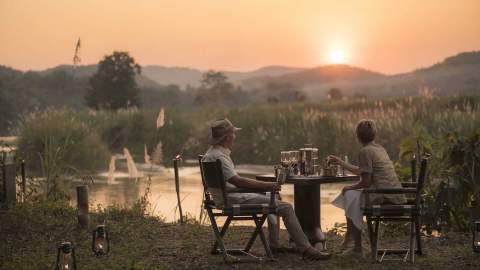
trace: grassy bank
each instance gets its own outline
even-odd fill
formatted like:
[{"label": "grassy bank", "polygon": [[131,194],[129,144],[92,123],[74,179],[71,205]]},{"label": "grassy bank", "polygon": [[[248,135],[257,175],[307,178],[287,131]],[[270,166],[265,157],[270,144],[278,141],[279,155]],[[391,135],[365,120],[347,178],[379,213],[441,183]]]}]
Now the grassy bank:
[{"label": "grassy bank", "polygon": [[[56,255],[56,246],[63,241],[72,241],[76,251],[78,269],[219,269],[228,268],[223,262],[220,256],[209,255],[210,245],[213,239],[211,228],[191,222],[185,225],[165,223],[161,219],[144,215],[140,208],[126,209],[118,207],[97,210],[91,217],[92,225],[102,223],[105,219],[111,239],[111,252],[108,257],[100,258],[94,257],[90,249],[91,241],[90,231],[78,229],[76,225],[76,210],[64,204],[39,202],[21,204],[11,210],[0,210],[0,269],[53,269]],[[305,262],[296,254],[276,255],[277,262],[270,262],[263,264],[247,264],[239,265],[239,269],[419,269],[480,269],[480,254],[472,254],[470,246],[470,238],[468,234],[451,233],[441,237],[423,238],[427,255],[419,257],[414,265],[400,262],[385,262],[381,264],[373,264],[367,259],[346,258],[335,255],[330,261],[314,262]],[[251,227],[234,226],[229,232],[227,243],[241,244],[248,238]],[[407,243],[403,234],[384,233],[383,239],[388,239],[388,245],[400,246]],[[332,232],[328,235],[330,251],[335,252],[341,241],[341,237]],[[261,254],[261,247],[258,240],[253,250]],[[281,239],[286,242],[288,238],[286,231],[281,231]]]},{"label": "grassy bank", "polygon": [[30,114],[21,121],[18,128],[20,154],[27,160],[27,166],[39,172],[40,165],[39,154],[49,151],[46,147],[65,149],[65,153],[60,153],[68,165],[82,171],[108,167],[109,153],[122,153],[124,146],[128,148],[137,162],[143,161],[145,148],[152,157],[159,143],[163,159],[168,166],[169,160],[179,153],[183,153],[184,158],[195,159],[199,153],[204,153],[208,147],[209,122],[219,118],[228,117],[236,125],[244,129],[237,136],[235,148],[232,156],[236,163],[259,164],[278,164],[280,150],[298,149],[308,142],[319,148],[320,157],[324,157],[329,154],[348,155],[352,161],[356,161],[359,146],[355,138],[354,129],[359,120],[365,118],[375,119],[379,132],[377,141],[384,146],[393,160],[400,160],[400,151],[399,146],[406,137],[419,133],[426,134],[435,139],[440,139],[450,132],[468,134],[476,130],[480,125],[480,97],[469,97],[401,98],[365,102],[353,101],[323,102],[316,104],[300,103],[269,105],[254,105],[236,108],[217,107],[194,110],[181,110],[177,108],[165,108],[164,124],[160,129],[155,126],[158,111],[149,110],[93,111],[82,110],[76,111],[68,109],[44,111]]}]

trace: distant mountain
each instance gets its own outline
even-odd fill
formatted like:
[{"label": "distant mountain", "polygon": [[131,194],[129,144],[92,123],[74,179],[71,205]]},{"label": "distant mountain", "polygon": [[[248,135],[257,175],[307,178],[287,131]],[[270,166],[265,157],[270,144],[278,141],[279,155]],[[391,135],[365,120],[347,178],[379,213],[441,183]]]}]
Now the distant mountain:
[{"label": "distant mountain", "polygon": [[185,87],[188,85],[194,86],[198,86],[202,77],[202,71],[196,69],[179,67],[168,67],[153,65],[148,66],[142,66],[142,74],[152,80],[159,84],[166,85],[175,84],[181,87]]},{"label": "distant mountain", "polygon": [[[163,85],[177,85],[184,89],[188,85],[195,87],[199,86],[203,75],[204,71],[197,69],[182,67],[167,67],[155,65],[142,66],[142,73],[137,81],[141,86],[152,87],[156,84]],[[223,71],[230,81],[239,84],[244,80],[257,77],[272,77],[301,71],[303,68],[298,68],[278,66],[268,66],[252,71],[241,72],[229,71]],[[97,69],[97,65],[86,65],[84,66],[78,66],[75,70],[75,76],[80,77],[88,77],[93,75]],[[71,74],[73,73],[73,66],[69,65],[60,65],[55,67],[40,71],[40,74],[47,74],[61,70]]]},{"label": "distant mountain", "polygon": [[[146,76],[160,84],[164,85],[175,84],[183,88],[184,88],[188,85],[195,87],[199,86],[202,78],[202,74],[207,71],[196,69],[181,67],[168,67],[153,65],[142,67],[142,73]],[[302,68],[298,68],[278,66],[268,66],[252,71],[241,72],[229,71],[222,71],[228,78],[232,82],[239,84],[244,80],[256,77],[266,77],[278,76],[303,70]]]},{"label": "distant mountain", "polygon": [[[445,95],[468,91],[476,91],[480,85],[480,51],[459,53],[429,67],[418,69],[407,73],[392,75],[386,75],[373,71],[347,65],[329,65],[312,68],[299,68],[280,66],[269,66],[250,71],[241,72],[229,71],[223,71],[230,81],[242,86],[244,90],[256,90],[269,91],[276,88],[289,89],[306,93],[312,100],[325,98],[329,88],[338,88],[347,96],[358,94],[374,97],[417,95],[426,88],[438,94]],[[142,88],[155,89],[169,85],[178,85],[181,89],[189,85],[196,88],[199,84],[205,71],[184,67],[167,67],[155,65],[142,66],[142,74],[137,77],[137,81]],[[78,78],[88,77],[94,74],[97,69],[96,65],[78,66],[74,73]],[[61,65],[56,67],[40,71],[39,74],[49,74],[56,71],[65,71],[72,74],[74,68],[70,65]],[[0,77],[15,74],[19,72],[3,66],[0,70]]]},{"label": "distant mountain", "polygon": [[4,79],[8,79],[13,78],[22,74],[22,72],[11,68],[9,67],[0,65],[0,80]]},{"label": "distant mountain", "polygon": [[[93,75],[97,70],[97,66],[96,64],[94,65],[81,65],[76,67],[75,70],[75,76],[80,77],[89,77]],[[59,65],[54,67],[39,71],[40,74],[44,75],[59,71],[64,71],[70,74],[73,74],[74,70],[73,66],[71,65]]]},{"label": "distant mountain", "polygon": [[380,73],[346,65],[328,65],[274,77],[260,77],[244,80],[242,84],[245,89],[265,89],[270,85],[279,86],[285,86],[304,91],[311,99],[325,99],[330,88],[340,88],[345,95],[350,96],[361,94],[370,97],[417,95],[426,89],[439,95],[449,95],[461,92],[480,91],[480,51],[463,53],[447,58],[443,61],[426,68],[418,69],[412,72],[394,75],[385,75]]},{"label": "distant mountain", "polygon": [[305,69],[299,72],[287,74],[281,76],[265,78],[267,77],[257,77],[244,82],[245,83],[259,81],[267,81],[272,80],[281,83],[289,83],[299,87],[303,87],[311,85],[322,84],[341,81],[359,81],[383,78],[386,76],[383,74],[347,65],[328,65],[309,69]]},{"label": "distant mountain", "polygon": [[[472,51],[458,54],[447,58],[441,62],[426,68],[417,69],[413,72],[389,76],[383,84],[390,88],[392,92],[399,92],[410,95],[414,95],[426,89],[438,95],[451,95],[461,93],[468,93],[474,91],[480,91],[480,51]],[[394,93],[386,93],[389,95]]]}]

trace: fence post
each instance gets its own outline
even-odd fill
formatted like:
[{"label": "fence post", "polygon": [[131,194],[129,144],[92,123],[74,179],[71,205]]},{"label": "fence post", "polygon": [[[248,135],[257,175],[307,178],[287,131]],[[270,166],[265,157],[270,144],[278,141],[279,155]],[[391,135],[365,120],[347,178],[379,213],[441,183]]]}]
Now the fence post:
[{"label": "fence post", "polygon": [[21,171],[22,189],[23,197],[27,196],[26,195],[26,180],[25,165],[25,161],[26,160],[22,159],[21,164]]},{"label": "fence post", "polygon": [[76,187],[77,193],[78,221],[79,225],[82,229],[86,229],[88,228],[89,220],[89,212],[88,191],[88,187],[87,185],[84,185]]},{"label": "fence post", "polygon": [[16,204],[16,169],[14,157],[13,153],[3,153],[2,174],[4,190],[5,202],[7,206],[12,206]]},{"label": "fence post", "polygon": [[183,224],[183,214],[181,204],[180,194],[179,185],[179,179],[178,166],[179,158],[174,158],[176,159],[173,159],[174,166],[175,184],[176,191],[177,195],[177,201],[179,210],[180,218],[180,223]]}]

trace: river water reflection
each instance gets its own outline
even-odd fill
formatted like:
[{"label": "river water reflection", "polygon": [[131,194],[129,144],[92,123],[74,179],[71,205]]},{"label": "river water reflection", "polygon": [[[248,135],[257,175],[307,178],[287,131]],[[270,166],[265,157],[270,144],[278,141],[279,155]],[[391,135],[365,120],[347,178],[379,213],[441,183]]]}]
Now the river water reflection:
[{"label": "river water reflection", "polygon": [[[104,207],[113,204],[130,206],[137,200],[143,196],[148,182],[146,178],[142,178],[138,180],[128,178],[126,174],[121,173],[117,174],[117,178],[109,184],[106,179],[95,180],[89,187],[89,193],[90,205],[94,207],[100,205]],[[168,222],[178,220],[178,213],[176,209],[177,203],[175,188],[174,177],[172,168],[165,168],[156,171],[154,176],[152,176],[150,189],[149,200],[151,204],[150,214],[161,216]],[[190,216],[198,219],[200,213],[203,190],[199,171],[198,167],[184,167],[179,169],[182,207],[185,216],[185,212]],[[333,227],[336,222],[341,223],[345,222],[344,211],[329,204],[341,190],[345,184],[327,184],[322,186],[321,191],[321,223],[323,229],[328,229]],[[243,165],[239,171],[250,175],[266,173],[270,172],[270,167],[262,166],[249,166]],[[293,204],[293,185],[283,185],[281,193],[283,200]],[[72,204],[75,204],[75,190],[72,186]]]}]

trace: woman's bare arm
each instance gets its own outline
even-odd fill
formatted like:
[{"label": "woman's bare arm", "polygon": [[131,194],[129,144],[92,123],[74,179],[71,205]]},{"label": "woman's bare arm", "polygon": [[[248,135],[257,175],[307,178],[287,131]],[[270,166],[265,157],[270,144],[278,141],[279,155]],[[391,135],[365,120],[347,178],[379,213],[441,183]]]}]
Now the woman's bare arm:
[{"label": "woman's bare arm", "polygon": [[335,155],[331,155],[327,158],[329,158],[330,162],[336,165],[339,165],[349,171],[356,175],[360,175],[361,173],[358,166],[348,163],[338,157],[334,156]]},{"label": "woman's bare arm", "polygon": [[342,193],[349,190],[356,190],[360,189],[367,188],[370,186],[371,182],[371,173],[361,173],[361,180],[355,184],[350,186],[345,186],[342,191]]}]

